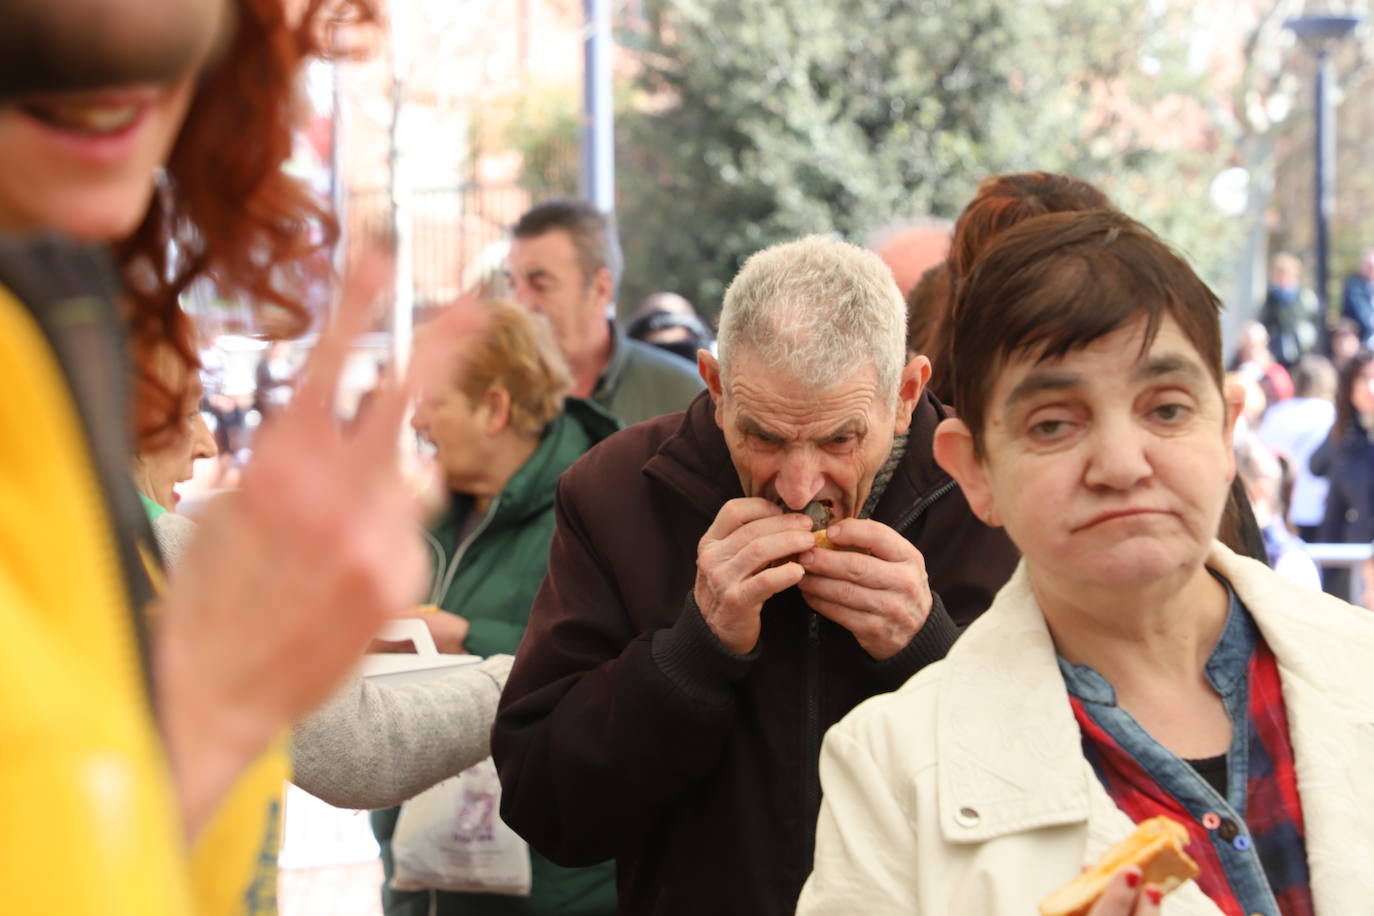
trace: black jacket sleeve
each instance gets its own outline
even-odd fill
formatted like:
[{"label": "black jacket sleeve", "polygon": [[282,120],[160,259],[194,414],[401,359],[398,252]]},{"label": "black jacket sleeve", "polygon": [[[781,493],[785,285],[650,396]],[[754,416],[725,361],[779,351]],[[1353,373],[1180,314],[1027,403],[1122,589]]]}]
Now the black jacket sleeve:
[{"label": "black jacket sleeve", "polygon": [[556,510],[557,524],[546,577],[533,605],[528,628],[501,702],[491,746],[502,783],[502,817],[538,851],[561,866],[581,866],[607,860],[638,844],[665,808],[719,761],[735,718],[735,685],[747,675],[754,658],[731,653],[713,636],[690,597],[669,599],[681,609],[658,608],[659,626],[646,626],[643,612],[625,607],[612,564],[587,531],[587,514],[570,494],[566,475],[559,488]]}]

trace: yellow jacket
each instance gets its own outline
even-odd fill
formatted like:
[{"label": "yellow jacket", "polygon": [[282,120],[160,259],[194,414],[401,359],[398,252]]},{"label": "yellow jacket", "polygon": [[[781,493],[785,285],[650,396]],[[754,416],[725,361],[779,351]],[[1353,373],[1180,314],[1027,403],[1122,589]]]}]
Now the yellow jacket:
[{"label": "yellow jacket", "polygon": [[103,265],[85,253],[46,241],[24,246],[0,242],[0,272],[37,305],[34,312],[0,284],[0,442],[0,615],[6,636],[0,656],[0,743],[8,750],[0,762],[0,809],[8,826],[0,835],[0,913],[19,914],[261,916],[275,912],[282,787],[289,769],[281,741],[244,773],[198,839],[192,858],[187,854],[172,781],[151,712],[141,614],[153,591],[138,543],[150,543],[142,510],[127,477],[125,418],[127,383]]},{"label": "yellow jacket", "polygon": [[7,827],[0,833],[0,911],[23,916],[48,913],[155,916],[192,913],[187,862],[172,784],[151,714],[134,615],[111,520],[74,402],[50,347],[33,318],[11,293],[0,287],[0,442],[0,618],[5,636],[0,661],[0,806]]}]

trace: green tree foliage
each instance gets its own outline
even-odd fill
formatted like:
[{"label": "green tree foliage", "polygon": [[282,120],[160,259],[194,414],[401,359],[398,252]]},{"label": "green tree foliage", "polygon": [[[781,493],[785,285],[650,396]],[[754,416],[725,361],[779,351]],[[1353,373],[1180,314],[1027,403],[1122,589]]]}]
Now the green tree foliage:
[{"label": "green tree foliage", "polygon": [[628,263],[620,301],[628,310],[647,291],[680,291],[708,315],[717,311],[725,287],[747,255],[767,245],[813,232],[834,232],[859,243],[876,227],[918,215],[955,217],[984,177],[1000,172],[1037,169],[1066,172],[1099,183],[1118,204],[1188,252],[1209,273],[1215,268],[1225,237],[1207,199],[1207,185],[1224,163],[1224,152],[1208,142],[1201,77],[1186,66],[1186,48],[1165,4],[1122,0],[650,0],[648,40],[637,103],[618,124],[619,219]]}]

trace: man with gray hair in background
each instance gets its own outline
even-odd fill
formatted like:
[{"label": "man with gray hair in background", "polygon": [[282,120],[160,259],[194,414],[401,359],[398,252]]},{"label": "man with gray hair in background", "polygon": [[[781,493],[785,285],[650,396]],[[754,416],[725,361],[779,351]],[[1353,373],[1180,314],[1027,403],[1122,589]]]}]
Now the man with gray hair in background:
[{"label": "man with gray hair in background", "polygon": [[[1003,535],[974,518],[956,485],[932,460],[932,431],[949,412],[924,390],[930,361],[905,355],[905,305],[888,269],[875,255],[839,241],[814,236],[755,254],[728,289],[721,318],[718,359],[703,351],[697,359],[707,390],[685,410],[615,434],[574,464],[560,481],[550,562],[492,734],[506,821],[549,859],[572,867],[617,858],[620,910],[629,913],[790,913],[809,870],[820,795],[817,762],[822,733],[864,698],[893,689],[948,650],[961,625],[981,613],[1014,567],[1015,552]],[[830,550],[821,548],[812,527],[825,527]]]}]

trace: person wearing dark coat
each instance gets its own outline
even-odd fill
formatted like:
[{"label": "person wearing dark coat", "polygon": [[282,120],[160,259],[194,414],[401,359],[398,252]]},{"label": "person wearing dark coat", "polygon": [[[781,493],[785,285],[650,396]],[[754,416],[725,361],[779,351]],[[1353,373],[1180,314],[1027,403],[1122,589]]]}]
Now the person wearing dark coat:
[{"label": "person wearing dark coat", "polygon": [[[893,689],[947,651],[962,626],[981,613],[1013,568],[1017,555],[1006,537],[974,517],[953,481],[935,463],[930,447],[935,427],[949,412],[924,389],[930,362],[905,356],[905,306],[888,269],[870,252],[817,236],[760,252],[748,261],[725,296],[717,357],[698,355],[707,390],[683,412],[629,427],[589,451],[560,480],[549,566],[500,707],[491,744],[503,787],[502,818],[551,861],[571,866],[616,859],[620,912],[790,914],[811,865],[820,793],[817,756],[824,731],[867,697]],[[813,526],[825,526],[831,549],[818,549]]]},{"label": "person wearing dark coat", "polygon": [[[1374,540],[1374,351],[1362,348],[1341,371],[1337,395],[1336,418],[1328,438],[1313,454],[1309,462],[1312,473],[1328,479],[1329,485],[1324,519],[1319,529],[1320,541],[1332,543],[1368,543]],[[1323,578],[1324,590],[1352,601],[1352,585],[1348,569],[1326,569]]]},{"label": "person wearing dark coat", "polygon": [[1370,346],[1374,341],[1374,247],[1364,251],[1358,271],[1350,276],[1343,287],[1341,317],[1353,321],[1357,325],[1360,341],[1365,346]]}]

